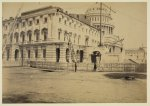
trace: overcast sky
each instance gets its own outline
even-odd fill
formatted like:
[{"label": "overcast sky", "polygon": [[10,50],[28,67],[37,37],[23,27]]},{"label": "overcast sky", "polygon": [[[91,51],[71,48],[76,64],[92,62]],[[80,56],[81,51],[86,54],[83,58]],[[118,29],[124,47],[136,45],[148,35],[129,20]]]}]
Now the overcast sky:
[{"label": "overcast sky", "polygon": [[[124,47],[127,48],[137,48],[143,45],[144,46],[146,46],[147,36],[147,7],[146,2],[135,2],[125,3],[121,2],[123,3],[104,3],[106,4],[116,11],[116,13],[112,15],[113,20],[115,27],[114,35],[119,35],[120,37],[125,39],[124,42]],[[12,16],[14,17],[17,13],[18,10],[21,6],[23,4],[23,7],[21,11],[22,12],[38,8],[51,5],[56,6],[58,6],[62,8],[70,13],[85,13],[86,10],[96,4],[94,2],[76,3],[55,3],[51,2],[51,3],[3,3],[2,6],[2,15],[3,19],[7,19]]]}]

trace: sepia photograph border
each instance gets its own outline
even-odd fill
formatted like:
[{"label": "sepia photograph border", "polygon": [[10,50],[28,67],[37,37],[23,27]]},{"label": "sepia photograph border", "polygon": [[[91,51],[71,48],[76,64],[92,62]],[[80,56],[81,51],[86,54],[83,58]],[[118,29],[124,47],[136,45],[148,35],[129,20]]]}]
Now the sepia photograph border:
[{"label": "sepia photograph border", "polygon": [[[0,77],[1,75],[0,84],[1,82],[0,91],[1,96],[0,97],[1,101],[0,105],[6,105],[4,106],[13,105],[32,105],[36,106],[39,105],[37,106],[50,105],[50,106],[53,105],[58,106],[62,105],[66,106],[66,105],[70,106],[70,105],[72,106],[77,105],[81,106],[82,105],[91,106],[95,105],[93,106],[150,106],[150,76],[149,78],[150,74],[150,68],[149,64],[150,60],[149,56],[150,54],[150,25],[149,27],[150,23],[150,1],[148,0],[4,0],[0,1],[0,26],[1,24],[0,31],[1,32],[0,35],[1,36],[0,43],[1,43],[0,48],[1,48],[0,50],[1,56],[0,60],[1,58],[0,64],[1,68],[0,71],[1,69],[0,73],[1,71]],[[2,104],[2,3],[5,2],[147,2],[147,103],[27,103],[29,104],[24,103],[18,104],[20,103],[14,104]]]}]

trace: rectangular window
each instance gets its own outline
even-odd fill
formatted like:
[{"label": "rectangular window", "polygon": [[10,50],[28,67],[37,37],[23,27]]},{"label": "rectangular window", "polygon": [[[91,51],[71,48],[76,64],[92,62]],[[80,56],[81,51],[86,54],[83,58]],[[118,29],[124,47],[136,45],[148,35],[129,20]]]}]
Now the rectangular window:
[{"label": "rectangular window", "polygon": [[36,37],[36,41],[40,40],[39,39],[39,34],[37,34]]},{"label": "rectangular window", "polygon": [[60,34],[61,32],[59,30],[58,35],[58,40],[60,40]]},{"label": "rectangular window", "polygon": [[71,26],[71,22],[70,21],[69,26]]},{"label": "rectangular window", "polygon": [[33,25],[32,24],[32,21],[29,21],[29,26]]},{"label": "rectangular window", "polygon": [[64,22],[65,26],[66,24],[66,19]]},{"label": "rectangular window", "polygon": [[16,27],[18,30],[19,26],[19,23],[17,23]]},{"label": "rectangular window", "polygon": [[61,22],[61,18],[59,18],[59,22]]},{"label": "rectangular window", "polygon": [[36,48],[35,53],[35,58],[38,58],[38,50]]},{"label": "rectangular window", "polygon": [[7,51],[7,62],[9,59],[9,48]]},{"label": "rectangular window", "polygon": [[46,58],[46,49],[43,49],[43,58]]},{"label": "rectangular window", "polygon": [[5,27],[6,31],[7,29],[7,24]]},{"label": "rectangular window", "polygon": [[38,18],[36,23],[39,24],[39,20]]},{"label": "rectangular window", "polygon": [[47,23],[47,18],[44,18],[44,23]]},{"label": "rectangular window", "polygon": [[23,21],[22,26],[25,27],[25,22],[24,23]]},{"label": "rectangular window", "polygon": [[16,43],[18,43],[18,36],[16,36]]},{"label": "rectangular window", "polygon": [[25,35],[22,35],[22,42],[26,41],[25,40]]},{"label": "rectangular window", "polygon": [[28,58],[30,58],[30,50],[28,50]]}]

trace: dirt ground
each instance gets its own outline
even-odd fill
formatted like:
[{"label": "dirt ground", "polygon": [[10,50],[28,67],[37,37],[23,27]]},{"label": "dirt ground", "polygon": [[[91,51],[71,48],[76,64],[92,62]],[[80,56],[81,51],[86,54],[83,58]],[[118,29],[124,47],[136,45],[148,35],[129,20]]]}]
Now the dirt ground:
[{"label": "dirt ground", "polygon": [[2,87],[3,91],[3,103],[135,103],[146,102],[147,93],[146,87],[147,89],[146,78],[136,78],[135,80],[129,81],[122,79],[113,79],[106,76],[109,72],[85,72],[79,71],[75,72],[61,71],[57,72],[49,71],[43,69],[39,69],[27,67],[8,67],[3,69]]}]

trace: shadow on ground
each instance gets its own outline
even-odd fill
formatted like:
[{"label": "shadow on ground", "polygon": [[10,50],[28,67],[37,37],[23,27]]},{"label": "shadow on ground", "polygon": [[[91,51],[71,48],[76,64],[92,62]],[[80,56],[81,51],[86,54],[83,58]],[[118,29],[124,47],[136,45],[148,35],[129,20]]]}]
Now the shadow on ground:
[{"label": "shadow on ground", "polygon": [[44,69],[40,71],[49,72],[56,72],[53,70],[48,69]]},{"label": "shadow on ground", "polygon": [[32,101],[30,97],[29,99],[30,95],[26,94],[28,95],[15,95],[7,96],[3,97],[2,102],[2,103],[6,104],[7,103],[49,103],[51,102],[41,101],[43,100],[37,101],[32,100],[34,101]]},{"label": "shadow on ground", "polygon": [[126,77],[127,76],[134,76],[135,78],[142,79],[146,79],[147,77],[147,75],[146,74],[136,73],[107,73],[109,74],[105,74],[103,75],[111,79],[122,79]]},{"label": "shadow on ground", "polygon": [[29,103],[33,102],[29,100],[27,95],[13,95],[9,96],[3,97],[2,102],[5,103]]}]

